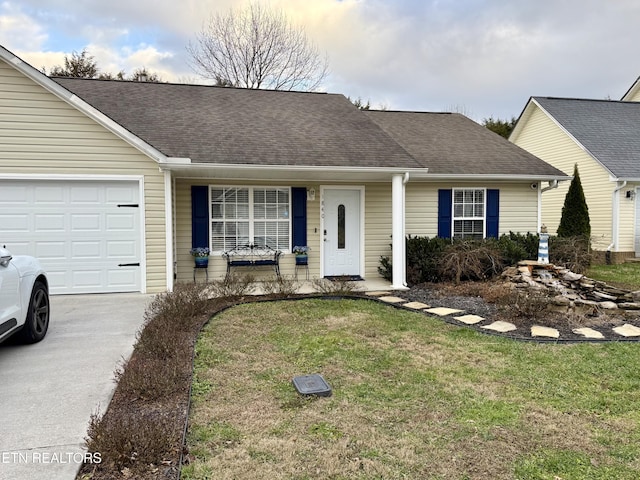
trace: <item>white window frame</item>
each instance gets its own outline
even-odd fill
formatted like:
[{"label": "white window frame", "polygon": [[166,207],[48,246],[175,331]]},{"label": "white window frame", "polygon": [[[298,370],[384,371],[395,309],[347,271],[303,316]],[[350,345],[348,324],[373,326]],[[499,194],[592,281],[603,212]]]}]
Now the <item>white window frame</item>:
[{"label": "white window frame", "polygon": [[[486,238],[487,220],[486,221],[487,213],[487,189],[478,187],[466,187],[462,188],[452,188],[452,215],[451,238],[454,239],[473,239],[474,237],[469,234],[465,237],[464,233],[461,235],[457,235],[455,227],[457,221],[482,221],[482,239]],[[476,191],[483,191],[483,216],[456,216],[456,192],[463,192],[463,196],[464,198],[464,192],[473,191],[475,196]],[[477,204],[474,200],[473,205]]]},{"label": "white window frame", "polygon": [[[255,222],[265,221],[265,219],[255,219],[254,191],[257,189],[272,190],[286,190],[288,195],[287,220],[277,219],[266,219],[270,221],[287,224],[289,243],[291,243],[292,235],[291,203],[292,201],[291,187],[286,186],[260,185],[215,185],[209,185],[208,192],[209,226],[208,225],[209,235],[209,244],[213,254],[221,254],[224,250],[213,250],[213,231],[212,227],[214,222],[220,220],[213,218],[212,206],[213,202],[211,193],[213,189],[248,189],[249,218],[246,220],[249,224],[249,243],[253,244],[255,240]],[[288,244],[286,249],[280,249],[285,253],[290,253],[291,246]],[[223,218],[224,222],[234,220],[230,218]],[[278,246],[269,246],[276,249]],[[241,247],[240,244],[235,247]]]}]

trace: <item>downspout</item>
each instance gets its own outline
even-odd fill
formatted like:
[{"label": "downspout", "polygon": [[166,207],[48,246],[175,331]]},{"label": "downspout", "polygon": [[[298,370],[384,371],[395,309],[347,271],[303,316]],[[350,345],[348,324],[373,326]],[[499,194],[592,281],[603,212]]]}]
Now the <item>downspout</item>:
[{"label": "downspout", "polygon": [[627,186],[627,181],[625,180],[614,189],[612,193],[612,242],[607,248],[605,255],[606,260],[606,264],[611,264],[611,250],[617,243],[618,230],[619,202],[619,197],[618,193]]},{"label": "downspout", "polygon": [[549,182],[548,181],[549,185],[548,186],[541,189],[541,193],[543,193],[549,190],[553,189],[558,188],[558,180],[553,180]]},{"label": "downspout", "polygon": [[538,232],[540,232],[542,227],[542,193],[554,189],[558,188],[558,184],[559,184],[558,180],[553,180],[548,182],[548,186],[540,189],[539,191],[538,198]]}]

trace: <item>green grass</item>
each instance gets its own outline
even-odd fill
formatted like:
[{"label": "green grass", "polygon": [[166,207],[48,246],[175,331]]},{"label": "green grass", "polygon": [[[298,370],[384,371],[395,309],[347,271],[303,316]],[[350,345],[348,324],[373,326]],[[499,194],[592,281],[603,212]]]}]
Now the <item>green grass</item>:
[{"label": "green grass", "polygon": [[[428,478],[433,479],[640,479],[640,345],[633,343],[584,344],[534,344],[479,334],[469,329],[454,327],[427,316],[363,300],[306,300],[239,305],[212,319],[198,340],[188,443],[193,461],[182,471],[182,478],[302,479],[307,478],[352,479]],[[295,375],[322,373],[335,392],[328,398],[301,397],[290,382]]]},{"label": "green grass", "polygon": [[594,265],[589,268],[587,275],[591,278],[602,281],[617,286],[631,290],[640,290],[640,262],[636,263],[627,263],[612,265]]}]

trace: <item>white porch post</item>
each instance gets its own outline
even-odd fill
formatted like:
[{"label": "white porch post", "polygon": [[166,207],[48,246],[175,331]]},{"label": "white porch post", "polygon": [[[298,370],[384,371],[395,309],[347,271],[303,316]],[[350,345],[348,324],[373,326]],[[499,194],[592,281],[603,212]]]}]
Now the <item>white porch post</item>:
[{"label": "white porch post", "polygon": [[403,175],[394,175],[392,178],[392,264],[393,268],[392,279],[392,288],[397,289],[406,289],[406,273],[405,268],[406,264],[405,257],[405,188]]},{"label": "white porch post", "polygon": [[172,293],[174,286],[174,245],[173,222],[173,208],[172,204],[173,196],[173,181],[171,171],[165,169],[164,174],[165,215],[165,239],[166,245],[165,249],[166,255],[165,259],[166,265],[166,286],[168,291]]}]

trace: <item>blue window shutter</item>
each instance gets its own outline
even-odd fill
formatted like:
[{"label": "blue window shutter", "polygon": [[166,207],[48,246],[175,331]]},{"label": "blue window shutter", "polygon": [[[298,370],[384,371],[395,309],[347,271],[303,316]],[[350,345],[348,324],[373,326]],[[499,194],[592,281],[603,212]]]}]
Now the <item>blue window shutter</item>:
[{"label": "blue window shutter", "polygon": [[291,247],[298,246],[307,246],[307,196],[305,187],[292,187],[291,192],[292,204],[291,208],[292,212],[292,243]]},{"label": "blue window shutter", "polygon": [[203,247],[209,247],[209,223],[208,186],[191,186],[192,212],[192,248]]},{"label": "blue window shutter", "polygon": [[452,224],[452,190],[448,189],[438,189],[438,237],[443,238],[451,238]]},{"label": "blue window shutter", "polygon": [[495,189],[488,189],[487,192],[486,217],[486,234],[488,238],[498,238],[499,232],[499,190]]}]

